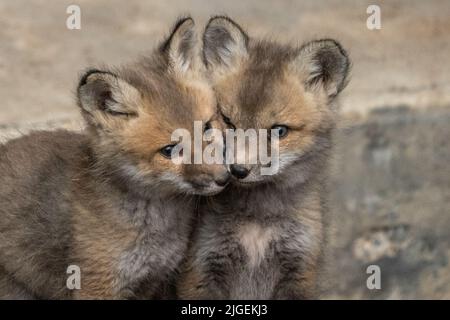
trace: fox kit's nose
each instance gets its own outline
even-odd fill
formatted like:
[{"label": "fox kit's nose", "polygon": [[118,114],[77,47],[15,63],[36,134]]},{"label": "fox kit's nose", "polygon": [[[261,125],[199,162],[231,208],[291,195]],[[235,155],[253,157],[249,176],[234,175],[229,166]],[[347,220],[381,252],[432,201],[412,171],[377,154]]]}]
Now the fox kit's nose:
[{"label": "fox kit's nose", "polygon": [[242,166],[234,164],[230,165],[230,171],[232,175],[239,179],[243,179],[248,176],[249,172],[250,171],[246,168]]},{"label": "fox kit's nose", "polygon": [[219,177],[215,179],[216,184],[221,187],[226,185],[229,181],[231,177],[231,176],[227,171],[226,173]]}]

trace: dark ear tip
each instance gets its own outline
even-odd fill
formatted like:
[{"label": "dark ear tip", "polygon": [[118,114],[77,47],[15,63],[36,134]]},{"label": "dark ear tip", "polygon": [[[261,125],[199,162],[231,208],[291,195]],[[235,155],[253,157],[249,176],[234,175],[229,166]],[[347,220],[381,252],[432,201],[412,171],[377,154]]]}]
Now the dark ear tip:
[{"label": "dark ear tip", "polygon": [[336,91],[333,96],[335,96],[344,89],[348,82],[348,79],[351,67],[351,62],[347,52],[339,42],[333,39],[325,38],[326,39],[313,40],[303,45],[299,50],[312,55],[309,62],[321,67],[320,76],[315,76],[312,82],[320,78],[327,82],[331,83],[335,87]]},{"label": "dark ear tip", "polygon": [[172,33],[176,31],[179,27],[185,24],[189,23],[189,24],[192,28],[195,24],[195,22],[194,20],[191,16],[187,15],[188,16],[180,16],[176,21],[172,28]]},{"label": "dark ear tip", "polygon": [[344,72],[347,73],[351,67],[351,62],[349,56],[347,52],[343,47],[337,40],[329,38],[323,38],[325,39],[314,40],[310,42],[305,44],[302,48],[311,46],[314,47],[315,45],[321,47],[319,48],[328,51],[333,51],[339,54],[342,58],[341,62],[343,63]]},{"label": "dark ear tip", "polygon": [[215,15],[210,18],[207,23],[205,27],[205,31],[203,35],[203,42],[206,42],[206,36],[208,29],[209,29],[214,26],[223,26],[230,25],[235,28],[239,30],[240,34],[243,35],[243,38],[245,42],[245,45],[248,45],[249,38],[247,34],[240,25],[233,20],[229,17],[225,15]]},{"label": "dark ear tip", "polygon": [[94,74],[108,74],[113,76],[117,76],[112,73],[113,72],[98,70],[100,69],[91,68],[93,69],[89,69],[85,72],[83,74],[80,79],[78,83],[78,88],[80,88],[82,86],[86,85],[87,82],[89,77]]},{"label": "dark ear tip", "polygon": [[345,74],[345,76],[346,78],[348,73],[351,68],[351,61],[347,52],[341,44],[337,41],[333,39],[325,39],[323,40],[329,42],[329,44],[334,46],[339,52],[343,57],[343,61],[344,65],[343,66]]},{"label": "dark ear tip", "polygon": [[171,36],[178,31],[181,27],[185,27],[192,28],[195,26],[195,22],[193,18],[190,16],[182,16],[178,18],[172,27],[170,32]]},{"label": "dark ear tip", "polygon": [[212,16],[208,21],[206,25],[205,30],[215,24],[218,25],[225,23],[229,23],[230,24],[238,29],[246,36],[246,34],[239,24],[237,23],[228,16],[224,15],[214,15],[216,16]]},{"label": "dark ear tip", "polygon": [[316,43],[321,45],[323,48],[332,49],[337,49],[337,50],[348,62],[349,58],[347,51],[343,48],[343,47],[337,40],[329,38],[324,38],[326,39],[321,39],[313,41],[312,42],[312,43]]},{"label": "dark ear tip", "polygon": [[194,19],[190,16],[180,16],[176,21],[172,27],[170,32],[170,36],[163,42],[161,44],[158,49],[162,52],[166,52],[169,48],[171,42],[175,33],[177,32],[179,28],[185,24],[189,23],[189,24],[192,29],[195,25]]},{"label": "dark ear tip", "polygon": [[339,51],[341,55],[343,55],[348,61],[348,54],[346,50],[343,47],[337,40],[331,39],[325,39],[325,41],[329,42],[329,43],[334,45]]},{"label": "dark ear tip", "polygon": [[207,26],[213,23],[221,22],[223,20],[232,24],[237,25],[231,18],[225,15],[214,15],[216,16],[212,16],[208,21]]}]

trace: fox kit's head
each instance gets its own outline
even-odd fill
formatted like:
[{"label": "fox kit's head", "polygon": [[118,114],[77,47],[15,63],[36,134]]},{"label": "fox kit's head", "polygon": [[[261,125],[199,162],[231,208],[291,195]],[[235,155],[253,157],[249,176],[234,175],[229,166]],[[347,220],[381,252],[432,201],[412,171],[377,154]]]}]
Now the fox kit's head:
[{"label": "fox kit's head", "polygon": [[223,164],[190,164],[173,161],[176,155],[173,151],[178,141],[172,141],[172,133],[177,129],[184,129],[191,134],[190,138],[194,139],[194,121],[201,121],[204,130],[214,127],[221,129],[222,121],[217,115],[215,96],[203,78],[204,70],[196,52],[196,40],[193,20],[188,18],[179,21],[170,36],[152,56],[144,58],[137,63],[123,68],[105,71],[91,70],[82,77],[78,89],[79,104],[92,136],[92,147],[97,165],[105,175],[113,177],[124,186],[145,194],[157,187],[160,194],[165,191],[195,194],[210,194],[220,192],[227,182],[229,174]]},{"label": "fox kit's head", "polygon": [[[313,41],[297,48],[281,45],[268,41],[256,41],[248,37],[241,27],[227,17],[215,17],[210,20],[206,27],[203,38],[203,58],[209,72],[220,108],[226,122],[238,129],[264,129],[268,130],[268,154],[274,155],[271,162],[251,164],[249,160],[255,159],[254,151],[248,148],[246,157],[230,166],[230,170],[240,183],[247,184],[282,181],[285,185],[308,177],[326,157],[330,146],[330,133],[335,125],[336,111],[336,97],[345,86],[349,67],[349,60],[346,53],[338,43],[332,40]],[[271,147],[271,130],[278,135],[278,156]],[[261,169],[275,164],[273,174],[261,174]],[[261,140],[258,146],[263,147]]]}]

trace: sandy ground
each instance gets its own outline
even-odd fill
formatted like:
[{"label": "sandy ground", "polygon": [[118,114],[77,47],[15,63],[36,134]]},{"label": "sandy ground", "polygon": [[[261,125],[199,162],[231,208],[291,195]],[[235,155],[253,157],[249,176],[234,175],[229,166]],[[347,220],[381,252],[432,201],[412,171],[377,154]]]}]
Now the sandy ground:
[{"label": "sandy ground", "polygon": [[[73,91],[80,71],[90,66],[123,63],[131,60],[139,54],[149,52],[167,31],[177,16],[189,13],[195,18],[200,30],[211,15],[224,13],[233,17],[246,28],[250,35],[271,37],[275,39],[300,43],[310,39],[328,37],[336,38],[347,48],[353,61],[352,79],[342,98],[344,114],[364,115],[369,110],[379,107],[403,105],[420,108],[432,106],[448,106],[450,102],[450,40],[449,1],[380,1],[382,29],[370,31],[366,26],[368,1],[324,1],[302,0],[263,1],[259,0],[241,1],[136,1],[108,1],[24,0],[14,1],[0,0],[0,11],[0,127],[5,133],[7,129],[48,122],[62,124],[78,120],[78,111],[75,105]],[[65,24],[67,16],[66,7],[74,2],[81,7],[81,30],[68,30]]]}]

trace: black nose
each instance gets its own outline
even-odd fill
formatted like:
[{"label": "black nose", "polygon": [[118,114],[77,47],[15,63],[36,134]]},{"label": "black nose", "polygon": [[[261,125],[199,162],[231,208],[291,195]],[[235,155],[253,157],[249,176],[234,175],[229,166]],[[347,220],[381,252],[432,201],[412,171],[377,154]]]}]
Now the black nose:
[{"label": "black nose", "polygon": [[215,180],[216,184],[221,187],[226,185],[229,181],[231,177],[229,173],[227,171],[227,173],[220,177],[216,179]]},{"label": "black nose", "polygon": [[233,164],[234,165],[230,165],[230,170],[232,175],[239,179],[243,179],[248,176],[249,172],[249,170],[242,166]]}]

